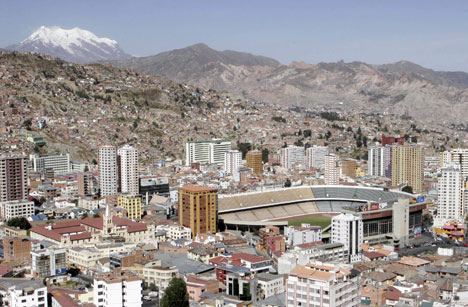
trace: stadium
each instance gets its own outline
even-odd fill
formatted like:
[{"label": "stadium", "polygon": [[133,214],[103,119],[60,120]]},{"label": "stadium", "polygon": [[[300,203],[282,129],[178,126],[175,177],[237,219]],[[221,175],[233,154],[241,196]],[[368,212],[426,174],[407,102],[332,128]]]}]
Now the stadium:
[{"label": "stadium", "polygon": [[[381,188],[337,185],[329,186],[323,185],[303,186],[260,192],[253,192],[229,195],[219,195],[218,204],[219,221],[224,224],[227,229],[254,231],[269,224],[281,227],[306,222],[314,223],[318,217],[328,217],[330,222],[332,216],[344,212],[350,212],[362,215],[364,225],[364,238],[374,242],[381,242],[391,238],[393,231],[393,205],[400,199],[410,199],[408,229],[413,235],[419,231],[418,227],[422,226],[422,214],[428,204],[419,198],[417,202],[413,194]],[[322,225],[325,231],[329,230],[329,222]]]}]

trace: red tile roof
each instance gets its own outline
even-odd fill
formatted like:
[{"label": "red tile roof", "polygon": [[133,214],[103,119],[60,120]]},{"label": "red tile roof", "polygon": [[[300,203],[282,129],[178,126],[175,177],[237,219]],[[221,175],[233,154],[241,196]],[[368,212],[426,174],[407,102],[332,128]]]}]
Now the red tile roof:
[{"label": "red tile roof", "polygon": [[260,262],[269,261],[270,259],[259,256],[241,252],[237,253],[233,253],[231,259],[234,260],[239,260],[241,259],[248,262],[255,263]]}]

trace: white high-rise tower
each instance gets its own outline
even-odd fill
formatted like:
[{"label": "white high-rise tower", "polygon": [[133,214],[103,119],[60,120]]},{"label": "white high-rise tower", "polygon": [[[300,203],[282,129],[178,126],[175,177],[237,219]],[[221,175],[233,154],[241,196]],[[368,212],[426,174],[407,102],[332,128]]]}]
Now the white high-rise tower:
[{"label": "white high-rise tower", "polygon": [[136,148],[126,145],[118,149],[119,166],[120,184],[121,192],[133,195],[139,194],[138,169],[138,151]]},{"label": "white high-rise tower", "polygon": [[454,219],[463,220],[465,212],[465,208],[464,204],[465,200],[464,193],[464,185],[465,181],[462,172],[460,164],[456,163],[445,163],[444,167],[440,169],[440,173],[438,175],[438,217],[445,219]]},{"label": "white high-rise tower", "polygon": [[332,230],[331,239],[332,243],[342,243],[348,252],[348,259],[350,263],[358,262],[361,261],[361,257],[363,238],[363,226],[362,217],[358,215],[348,214],[341,214],[332,218]]},{"label": "white high-rise tower", "polygon": [[117,194],[117,171],[116,154],[116,150],[114,146],[108,145],[104,145],[99,148],[99,162],[99,181],[101,196],[108,196]]}]

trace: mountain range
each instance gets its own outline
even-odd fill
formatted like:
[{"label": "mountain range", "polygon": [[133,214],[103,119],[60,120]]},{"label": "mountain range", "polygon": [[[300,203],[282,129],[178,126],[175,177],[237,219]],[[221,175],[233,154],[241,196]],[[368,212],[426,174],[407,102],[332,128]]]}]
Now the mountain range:
[{"label": "mountain range", "polygon": [[230,92],[253,100],[289,106],[300,106],[312,109],[324,109],[345,112],[351,109],[356,111],[386,113],[408,116],[417,120],[429,122],[437,120],[447,124],[464,122],[468,114],[468,72],[444,72],[431,70],[407,61],[381,65],[376,65],[359,62],[345,62],[309,64],[302,62],[293,62],[289,65],[285,65],[272,58],[229,50],[217,51],[204,44],[198,44],[146,57],[131,57],[122,50],[116,41],[106,38],[101,38],[88,31],[77,28],[67,30],[57,27],[41,27],[22,42],[6,48],[11,50],[41,53],[79,63],[98,62],[108,62],[113,65],[163,77],[180,83],[184,83],[204,88]]},{"label": "mountain range", "polygon": [[284,65],[273,59],[241,52],[229,51],[216,51],[204,44],[197,44],[188,47],[158,54],[154,56],[134,58],[110,62],[115,66],[128,68],[138,71],[157,75],[179,82],[219,90],[225,90],[258,101],[262,101],[285,105],[297,105],[309,108],[324,108],[344,112],[350,109],[366,111],[385,112],[409,116],[419,120],[429,122],[435,119],[458,123],[463,122],[468,114],[468,72],[439,72],[405,61],[382,65],[375,65],[359,62],[343,63],[345,62],[309,64],[302,62],[294,62],[289,65]]},{"label": "mountain range", "polygon": [[33,52],[50,55],[68,61],[82,63],[106,60],[112,60],[129,58],[130,56],[121,49],[116,41],[108,38],[102,38],[97,36],[91,32],[78,28],[68,29],[63,29],[59,27],[48,27],[42,26],[21,42],[17,44],[6,47],[7,50],[26,52]]}]

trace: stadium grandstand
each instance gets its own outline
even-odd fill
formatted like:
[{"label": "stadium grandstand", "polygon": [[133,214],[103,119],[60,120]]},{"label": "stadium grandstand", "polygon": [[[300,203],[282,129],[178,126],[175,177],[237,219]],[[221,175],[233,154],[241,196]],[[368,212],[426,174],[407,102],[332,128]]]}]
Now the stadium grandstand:
[{"label": "stadium grandstand", "polygon": [[218,195],[218,214],[220,221],[229,229],[237,229],[248,230],[257,229],[269,224],[283,227],[288,225],[288,220],[313,215],[328,214],[344,212],[353,212],[363,216],[365,230],[370,229],[364,233],[370,237],[375,235],[378,239],[392,232],[391,220],[392,205],[400,199],[408,199],[412,200],[410,205],[411,219],[409,227],[413,229],[421,224],[423,210],[426,206],[425,203],[415,203],[415,195],[399,191],[395,191],[384,188],[353,186],[322,185],[318,186],[304,186],[280,189],[263,192],[252,192],[228,195]]}]

